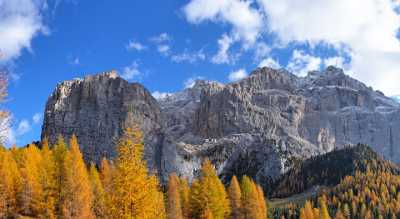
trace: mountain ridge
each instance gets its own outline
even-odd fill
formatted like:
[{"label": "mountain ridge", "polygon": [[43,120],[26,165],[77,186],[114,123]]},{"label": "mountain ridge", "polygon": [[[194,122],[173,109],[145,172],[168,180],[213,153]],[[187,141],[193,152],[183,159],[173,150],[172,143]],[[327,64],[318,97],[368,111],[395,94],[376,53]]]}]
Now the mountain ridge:
[{"label": "mountain ridge", "polygon": [[[324,72],[311,72],[305,77],[298,77],[283,69],[259,68],[252,72],[248,77],[237,82],[225,84],[199,80],[192,87],[157,100],[142,85],[135,83],[131,84],[117,76],[115,71],[59,84],[46,104],[42,136],[47,136],[54,142],[56,135],[61,134],[67,137],[74,133],[79,137],[86,159],[98,161],[103,156],[114,157],[112,139],[117,138],[123,128],[136,123],[141,125],[145,135],[145,156],[149,164],[149,168],[157,170],[162,180],[166,180],[169,173],[175,172],[190,179],[196,176],[203,159],[207,158],[212,161],[223,179],[229,179],[231,175],[247,174],[265,184],[275,179],[290,168],[293,159],[301,159],[327,152],[344,145],[362,143],[372,145],[375,151],[399,163],[400,148],[396,147],[400,142],[400,138],[393,133],[396,127],[400,128],[400,104],[347,75],[340,68],[328,67]],[[92,139],[99,131],[103,133],[96,140]]]}]

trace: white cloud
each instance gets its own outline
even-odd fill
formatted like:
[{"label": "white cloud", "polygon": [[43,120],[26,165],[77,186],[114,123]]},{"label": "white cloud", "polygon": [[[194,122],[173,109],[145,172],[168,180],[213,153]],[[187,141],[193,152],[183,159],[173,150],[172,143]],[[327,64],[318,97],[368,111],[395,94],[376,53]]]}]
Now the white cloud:
[{"label": "white cloud", "polygon": [[229,23],[232,27],[232,36],[236,39],[240,39],[247,45],[251,45],[255,43],[260,34],[262,27],[262,16],[259,11],[251,7],[253,1],[241,0],[191,0],[183,9],[185,16],[189,22],[197,24],[205,21],[209,21],[225,23]]},{"label": "white cloud", "polygon": [[131,65],[124,67],[122,73],[121,77],[125,79],[126,80],[131,80],[142,75],[141,71],[139,69],[139,65],[135,60]]},{"label": "white cloud", "polygon": [[231,72],[228,77],[229,81],[233,82],[238,81],[248,76],[247,72],[243,69],[239,69],[239,70]]},{"label": "white cloud", "polygon": [[164,99],[171,95],[171,93],[165,92],[156,91],[152,93],[152,95],[155,99],[159,100]]},{"label": "white cloud", "polygon": [[255,48],[255,59],[258,60],[259,60],[265,57],[270,53],[271,49],[266,43],[262,42],[259,43],[258,42]]},{"label": "white cloud", "polygon": [[275,69],[280,69],[281,67],[281,66],[278,61],[275,60],[269,57],[267,58],[262,60],[258,66],[259,67],[269,67]]},{"label": "white cloud", "polygon": [[184,84],[184,88],[187,89],[187,88],[191,88],[195,85],[197,80],[204,80],[204,77],[200,76],[196,76],[198,77],[192,77],[185,80],[183,84]]},{"label": "white cloud", "polygon": [[42,119],[42,115],[40,113],[36,113],[32,118],[33,123],[35,124],[39,124],[40,123]]},{"label": "white cloud", "polygon": [[191,53],[187,51],[182,52],[184,53],[172,55],[171,58],[172,61],[177,63],[186,62],[193,63],[198,61],[202,61],[206,59],[206,56],[202,50],[199,50],[199,51],[192,53]]},{"label": "white cloud", "polygon": [[400,16],[395,10],[395,1],[387,0],[328,0],[324,1],[312,0],[300,0],[296,1],[286,0],[258,0],[264,11],[267,16],[268,29],[272,32],[276,34],[283,43],[296,42],[308,42],[312,44],[325,43],[333,45],[340,51],[345,46],[349,51],[352,76],[390,95],[400,93],[400,86],[397,85],[400,80],[400,44],[399,40],[396,36],[400,26]]},{"label": "white cloud", "polygon": [[49,32],[43,23],[42,12],[46,3],[46,0],[7,0],[0,2],[0,64],[4,64],[20,56],[23,49],[31,50],[31,42],[34,37],[41,33],[46,34]]},{"label": "white cloud", "polygon": [[131,40],[126,47],[127,50],[130,51],[132,50],[141,51],[147,48],[142,44],[138,42]]},{"label": "white cloud", "polygon": [[224,34],[218,41],[219,49],[218,53],[212,57],[212,63],[219,64],[228,64],[232,62],[233,60],[233,59],[229,53],[229,49],[234,40],[226,34]]},{"label": "white cloud", "polygon": [[165,56],[168,56],[170,53],[170,46],[168,45],[162,44],[164,45],[158,45],[157,49],[159,53]]},{"label": "white cloud", "polygon": [[79,57],[76,57],[72,59],[69,63],[72,65],[80,65],[80,61]]},{"label": "white cloud", "polygon": [[24,119],[20,121],[17,128],[17,133],[16,131],[17,136],[18,136],[22,135],[30,131],[31,129],[31,125],[28,120]]},{"label": "white cloud", "polygon": [[313,56],[309,54],[307,54],[303,51],[299,50],[294,50],[292,54],[292,56],[287,66],[287,69],[294,74],[298,76],[306,76],[309,71],[318,70],[320,70],[322,61],[321,58]]},{"label": "white cloud", "polygon": [[149,40],[155,43],[159,44],[167,42],[171,40],[171,36],[169,34],[165,33],[161,33],[160,35],[156,36],[150,38]]}]

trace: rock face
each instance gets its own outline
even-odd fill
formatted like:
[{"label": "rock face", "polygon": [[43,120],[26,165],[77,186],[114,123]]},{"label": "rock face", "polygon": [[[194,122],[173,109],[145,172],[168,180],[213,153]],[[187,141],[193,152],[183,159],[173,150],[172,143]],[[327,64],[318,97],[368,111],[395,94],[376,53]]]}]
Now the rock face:
[{"label": "rock face", "polygon": [[202,160],[208,158],[214,163],[221,177],[228,181],[233,174],[241,175],[246,174],[252,176],[260,183],[267,184],[289,168],[293,160],[328,152],[344,145],[361,143],[370,145],[378,152],[388,159],[400,163],[400,136],[395,134],[400,128],[400,104],[356,80],[345,75],[341,69],[329,67],[324,72],[310,72],[308,76],[300,78],[284,70],[277,70],[266,68],[257,69],[248,77],[238,82],[224,85],[216,82],[197,81],[194,86],[156,101],[145,88],[138,84],[129,84],[112,72],[61,83],[47,102],[42,136],[48,136],[51,142],[55,141],[57,134],[69,136],[73,133],[77,135],[84,151],[86,159],[98,161],[102,155],[110,157],[114,155],[114,139],[120,135],[123,128],[138,123],[145,133],[145,153],[150,167],[158,170],[162,180],[166,180],[168,174],[172,172],[191,178],[197,175]]},{"label": "rock face", "polygon": [[149,167],[154,168],[159,165],[162,136],[161,132],[162,124],[160,108],[157,102],[151,95],[142,85],[135,83],[131,84],[121,78],[113,71],[70,81],[66,81],[58,84],[55,90],[47,101],[42,132],[42,138],[48,137],[50,143],[54,143],[59,135],[63,135],[66,139],[74,134],[78,137],[85,159],[98,162],[104,157],[111,157],[115,156],[114,144],[125,128],[139,124],[144,133],[146,142],[145,155],[149,163]]}]

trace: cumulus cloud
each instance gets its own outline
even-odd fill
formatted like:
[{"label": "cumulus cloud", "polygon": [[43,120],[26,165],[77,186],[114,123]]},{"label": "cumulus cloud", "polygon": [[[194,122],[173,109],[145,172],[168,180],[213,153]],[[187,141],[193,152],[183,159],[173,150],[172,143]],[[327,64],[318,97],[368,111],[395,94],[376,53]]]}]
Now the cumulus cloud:
[{"label": "cumulus cloud", "polygon": [[243,69],[239,69],[239,70],[231,72],[228,77],[229,81],[233,82],[238,81],[248,76],[247,72]]},{"label": "cumulus cloud", "polygon": [[395,1],[387,0],[329,0],[325,1],[309,0],[300,0],[296,1],[286,0],[258,0],[268,18],[267,23],[268,29],[276,34],[282,43],[297,42],[307,42],[312,44],[325,43],[333,45],[339,50],[342,50],[343,46],[348,49],[351,60],[351,70],[356,78],[374,87],[382,90],[388,94],[393,94],[400,93],[400,87],[398,83],[400,76],[400,44],[397,34],[400,27],[400,16],[395,9],[396,5]]},{"label": "cumulus cloud", "polygon": [[218,43],[219,49],[217,54],[212,57],[212,63],[219,64],[228,64],[232,62],[233,60],[232,56],[229,53],[229,49],[231,45],[234,41],[232,38],[225,34],[218,40]]},{"label": "cumulus cloud", "polygon": [[158,52],[163,55],[166,56],[168,56],[170,53],[170,46],[168,45],[164,45],[164,44],[162,45],[158,45],[157,48]]},{"label": "cumulus cloud", "polygon": [[321,58],[310,55],[301,50],[294,50],[292,54],[292,56],[287,66],[287,69],[294,74],[298,76],[306,76],[309,71],[318,70],[320,70],[322,61]]},{"label": "cumulus cloud", "polygon": [[262,60],[258,66],[259,67],[269,67],[275,69],[280,69],[281,67],[281,66],[278,61],[275,60],[269,57],[267,58]]},{"label": "cumulus cloud", "polygon": [[126,45],[126,49],[129,51],[134,51],[132,50],[141,51],[145,49],[147,49],[145,48],[147,47],[142,44],[136,41],[132,40]]},{"label": "cumulus cloud", "polygon": [[205,21],[209,21],[225,23],[229,23],[232,27],[232,36],[236,39],[242,40],[245,44],[250,45],[256,41],[260,34],[262,27],[262,16],[258,11],[250,6],[253,1],[241,0],[221,0],[217,1],[213,0],[191,0],[183,9],[186,19],[191,23],[197,24]]},{"label": "cumulus cloud", "polygon": [[131,80],[142,75],[141,71],[139,69],[139,65],[135,60],[131,65],[124,67],[122,73],[121,77],[125,79],[126,80]]},{"label": "cumulus cloud", "polygon": [[31,50],[31,42],[33,38],[39,34],[45,34],[49,32],[43,22],[42,12],[47,4],[45,0],[13,0],[11,1],[1,1],[0,4],[0,64],[4,64],[20,56],[23,49]]}]

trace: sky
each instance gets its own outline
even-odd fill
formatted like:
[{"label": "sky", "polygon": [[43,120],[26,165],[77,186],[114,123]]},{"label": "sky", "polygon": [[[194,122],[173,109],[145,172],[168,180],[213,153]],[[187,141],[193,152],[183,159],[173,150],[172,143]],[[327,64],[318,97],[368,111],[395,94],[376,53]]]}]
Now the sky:
[{"label": "sky", "polygon": [[214,80],[224,83],[236,81],[245,77],[258,67],[284,68],[301,77],[311,70],[323,70],[328,64],[343,68],[345,73],[390,96],[400,96],[400,3],[393,0],[204,0],[170,0],[146,1],[124,0],[0,0],[0,69],[10,73],[9,95],[3,107],[10,111],[12,118],[10,126],[5,132],[7,145],[23,145],[39,139],[46,100],[59,82],[115,69],[125,80],[140,82],[157,98],[193,85],[196,79]]}]

